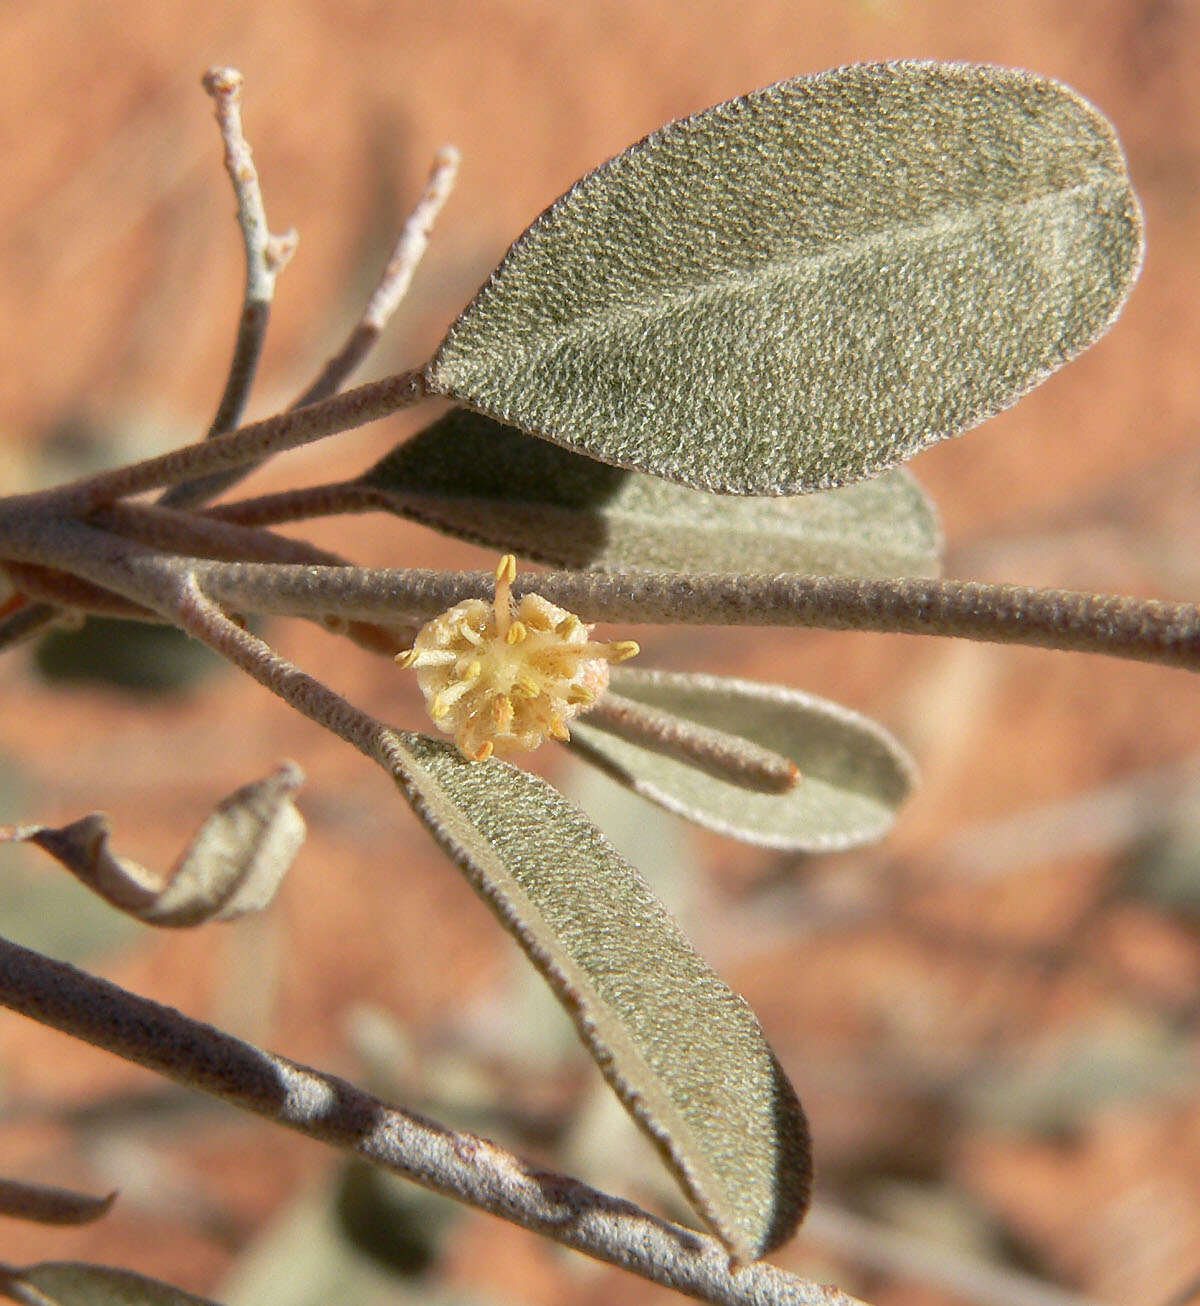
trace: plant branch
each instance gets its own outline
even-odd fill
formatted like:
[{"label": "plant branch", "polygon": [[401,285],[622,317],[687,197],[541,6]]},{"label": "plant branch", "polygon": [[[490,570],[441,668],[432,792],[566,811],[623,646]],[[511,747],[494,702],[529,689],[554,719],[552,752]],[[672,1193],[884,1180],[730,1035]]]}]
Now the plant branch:
[{"label": "plant branch", "polygon": [[436,218],[453,190],[460,161],[459,152],[448,144],[437,151],[425,186],[393,249],[386,266],[361,316],[342,347],[326,364],[319,375],[292,407],[300,407],[319,401],[336,392],[369,353],[404,298],[427,247]]},{"label": "plant branch", "polygon": [[260,530],[158,505],[117,503],[99,509],[89,517],[89,522],[122,537],[160,550],[212,559],[340,566],[347,565],[339,556],[308,543]]},{"label": "plant branch", "polygon": [[584,722],[653,751],[683,761],[723,780],[768,793],[785,793],[794,787],[801,778],[798,768],[789,759],[746,738],[700,724],[625,697],[608,690],[604,693],[582,718]]},{"label": "plant branch", "polygon": [[[1200,669],[1200,609],[1193,605],[1127,597],[922,578],[874,580],[803,576],[552,572],[522,574],[513,584],[515,598],[532,591],[590,621],[809,627],[945,636],[1100,654],[1194,670]],[[241,611],[398,624],[427,620],[468,597],[490,599],[493,573],[188,561],[187,568],[206,594]],[[0,555],[60,567],[142,603],[144,596],[123,566],[135,555],[114,553],[115,537],[78,523],[12,510],[0,513]],[[137,555],[138,564],[154,573],[180,561],[144,548]],[[120,555],[115,578],[110,564]]]},{"label": "plant branch", "polygon": [[[340,350],[327,363],[313,383],[290,405],[288,412],[312,405],[333,396],[370,352],[405,295],[426,248],[435,219],[451,193],[459,164],[459,153],[448,145],[438,151],[425,187],[360,318]],[[212,473],[173,487],[162,496],[161,502],[175,507],[194,506],[204,503],[242,480],[266,459],[261,459],[240,466]],[[214,422],[209,438],[219,433]],[[236,420],[236,416],[221,430],[228,430]]]},{"label": "plant branch", "polygon": [[[914,578],[875,580],[787,575],[600,573],[551,572],[518,576],[513,588],[515,598],[532,591],[590,621],[761,626],[791,626],[944,636],[1100,654],[1200,671],[1200,607],[1129,597],[963,581]],[[349,618],[427,620],[467,597],[488,599],[493,577],[487,572],[256,567],[248,564],[205,564],[197,570],[207,592],[244,610],[295,615],[338,615]]]},{"label": "plant branch", "polygon": [[427,395],[422,371],[409,371],[371,382],[313,405],[279,414],[207,441],[186,446],[160,456],[79,479],[52,490],[12,496],[0,502],[0,517],[44,512],[83,516],[111,501],[208,474],[261,461],[267,457],[375,421],[416,403]]},{"label": "plant branch", "polygon": [[[271,236],[252,154],[242,129],[240,107],[243,77],[235,68],[213,67],[206,72],[201,83],[213,100],[224,147],[224,164],[232,182],[237,202],[237,219],[242,233],[245,256],[245,291],[233,357],[222,396],[206,438],[212,439],[233,429],[241,418],[255,377],[270,314],[277,276],[294,254],[298,239],[294,229],[280,236]],[[178,508],[198,505],[224,487],[215,476],[173,486],[160,499],[164,504]]]},{"label": "plant branch", "polygon": [[158,619],[155,614],[135,602],[69,572],[33,564],[8,561],[3,569],[22,593],[38,601],[37,607],[53,605],[47,626],[57,620],[72,621],[72,614],[84,613],[140,621],[154,621]]},{"label": "plant branch", "polygon": [[183,1014],[5,940],[0,940],[0,1005],[314,1139],[331,1144],[401,1176],[666,1287],[723,1306],[854,1306],[854,1300],[839,1290],[805,1282],[762,1262],[731,1271],[727,1253],[715,1239],[670,1223],[565,1176],[544,1172],[485,1139],[451,1130],[408,1111],[385,1104],[347,1082],[264,1051]]},{"label": "plant branch", "polygon": [[382,508],[379,492],[355,480],[351,480],[283,491],[209,507],[204,510],[205,516],[218,520],[249,526],[266,526],[291,523],[312,518],[371,511]]}]

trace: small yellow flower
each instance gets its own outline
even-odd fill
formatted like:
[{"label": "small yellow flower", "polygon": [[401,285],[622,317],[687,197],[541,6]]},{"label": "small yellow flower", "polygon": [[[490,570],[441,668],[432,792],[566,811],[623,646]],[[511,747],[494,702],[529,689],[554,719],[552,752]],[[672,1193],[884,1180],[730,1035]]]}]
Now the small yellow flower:
[{"label": "small yellow flower", "polygon": [[592,705],[609,684],[609,664],[628,660],[640,651],[635,641],[595,642],[590,639],[592,627],[536,594],[527,594],[516,604],[510,590],[516,571],[516,558],[509,553],[497,565],[493,603],[474,598],[458,604],[423,626],[411,648],[396,657],[397,664],[415,669],[432,721],[445,733],[453,735],[462,754],[471,761],[536,748],[548,737],[569,740],[568,721]]}]

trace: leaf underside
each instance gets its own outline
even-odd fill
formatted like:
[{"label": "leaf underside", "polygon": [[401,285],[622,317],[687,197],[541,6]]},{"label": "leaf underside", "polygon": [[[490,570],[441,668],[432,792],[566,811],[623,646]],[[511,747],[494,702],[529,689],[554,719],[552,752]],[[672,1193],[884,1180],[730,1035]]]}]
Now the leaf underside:
[{"label": "leaf underside", "polygon": [[898,808],[913,787],[916,768],[900,745],[877,723],[833,702],[789,688],[726,677],[614,667],[610,684],[615,692],[696,723],[743,737],[778,753],[796,764],[802,776],[797,786],[781,795],[758,792],[611,734],[581,718],[571,722],[572,746],[632,790],[697,824],[751,844],[792,851],[823,852],[842,850],[878,841],[892,826]]},{"label": "leaf underside", "polygon": [[447,742],[397,733],[397,779],[417,813],[552,986],[613,1089],[660,1152],[704,1220],[738,1260],[754,1260],[789,1237],[807,1208],[811,1169],[807,1129],[799,1103],[748,1006],[708,968],[636,871],[619,856],[587,818],[540,779],[500,762],[468,763]]},{"label": "leaf underside", "polygon": [[379,506],[454,535],[546,564],[567,568],[849,575],[871,578],[938,575],[942,537],[935,512],[918,485],[902,470],[824,494],[784,497],[720,496],[596,461],[466,409],[455,408],[394,450],[359,480],[376,494]]},{"label": "leaf underside", "polygon": [[743,494],[789,494],[829,488],[869,477],[1005,408],[1104,332],[1117,315],[1141,264],[1141,218],[1118,143],[1107,120],[1067,87],[1029,74],[985,65],[901,62],[857,65],[780,83],[663,128],[584,178],[529,228],[448,333],[426,374],[429,387],[496,418],[595,458],[708,490]]}]

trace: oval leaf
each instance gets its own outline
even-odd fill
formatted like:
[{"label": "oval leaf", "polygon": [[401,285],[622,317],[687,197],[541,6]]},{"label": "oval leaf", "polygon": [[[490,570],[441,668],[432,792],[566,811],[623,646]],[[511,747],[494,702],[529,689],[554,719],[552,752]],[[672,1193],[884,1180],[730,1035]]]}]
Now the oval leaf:
[{"label": "oval leaf", "polygon": [[370,469],[358,483],[374,492],[377,505],[462,538],[563,568],[826,574],[875,577],[938,575],[942,539],[935,511],[917,484],[902,470],[835,491],[798,497],[740,497],[719,496],[601,463],[460,407],[449,412]]},{"label": "oval leaf", "polygon": [[612,1087],[664,1158],[702,1218],[740,1261],[755,1259],[787,1239],[807,1208],[811,1171],[807,1130],[800,1106],[749,1007],[708,968],[635,870],[617,854],[585,816],[540,779],[500,762],[466,762],[452,745],[420,736],[397,734],[397,779],[417,813],[547,979]]},{"label": "oval leaf", "polygon": [[596,458],[709,490],[755,494],[794,493],[837,486],[875,474],[1006,407],[1101,335],[1115,318],[1141,263],[1141,217],[1112,128],[1094,108],[1057,82],[991,66],[905,62],[854,66],[783,82],[665,127],[581,180],[522,236],[449,333],[427,371],[429,387],[520,428]]},{"label": "oval leaf", "polygon": [[915,766],[900,745],[877,723],[836,703],[786,687],[724,677],[614,668],[611,683],[617,693],[700,725],[743,737],[792,761],[802,774],[799,783],[783,794],[762,793],[614,735],[581,717],[571,723],[572,745],[634,791],[700,825],[752,844],[807,853],[840,850],[876,841],[886,833],[915,781]]},{"label": "oval leaf", "polygon": [[101,1197],[48,1186],[0,1178],[0,1216],[13,1217],[51,1225],[82,1225],[102,1218],[112,1206],[117,1194],[113,1192]]},{"label": "oval leaf", "polygon": [[46,1262],[15,1272],[0,1271],[0,1289],[16,1301],[32,1306],[216,1306],[212,1302],[164,1283],[127,1271],[77,1262]]}]

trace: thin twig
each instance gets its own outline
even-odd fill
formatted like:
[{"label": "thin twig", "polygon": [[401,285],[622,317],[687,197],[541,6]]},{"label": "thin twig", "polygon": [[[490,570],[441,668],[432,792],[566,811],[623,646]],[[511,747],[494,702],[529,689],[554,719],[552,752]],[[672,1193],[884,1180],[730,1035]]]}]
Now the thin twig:
[{"label": "thin twig", "polygon": [[424,189],[392,251],[386,266],[361,316],[342,347],[326,364],[319,375],[292,407],[300,407],[319,401],[336,392],[369,353],[405,296],[426,249],[437,217],[453,189],[461,157],[455,147],[447,145],[437,151]]},{"label": "thin twig", "polygon": [[[237,199],[237,219],[242,233],[245,258],[245,289],[234,352],[222,397],[206,437],[210,440],[235,428],[241,417],[255,377],[270,314],[277,276],[293,255],[298,239],[294,229],[280,236],[271,236],[252,154],[242,128],[240,107],[243,77],[235,68],[213,67],[206,72],[201,83],[213,100],[224,147],[224,161]],[[173,486],[160,498],[163,504],[181,509],[202,503],[224,488],[219,475]]]},{"label": "thin twig", "polygon": [[[397,243],[363,313],[340,350],[326,364],[316,379],[289,407],[289,412],[317,403],[336,393],[371,350],[405,295],[428,243],[434,221],[452,191],[459,163],[459,153],[448,145],[437,152],[427,184]],[[216,473],[174,487],[162,496],[161,502],[175,506],[199,506],[242,480],[266,459]]]},{"label": "thin twig", "polygon": [[789,759],[746,738],[708,727],[608,691],[587,712],[584,721],[621,738],[663,755],[684,761],[723,780],[768,793],[783,793],[793,788],[800,779],[800,771]]},{"label": "thin twig", "polygon": [[[802,627],[941,636],[1094,653],[1200,671],[1200,608],[1191,604],[973,582],[916,578],[877,580],[786,575],[772,577],[717,574],[550,572],[520,576],[513,586],[514,597],[533,591],[588,621]],[[200,570],[206,592],[243,610],[295,615],[339,615],[349,618],[427,620],[467,597],[489,598],[492,573],[356,569],[351,572],[235,564],[204,564]]]},{"label": "thin twig", "polygon": [[88,614],[144,621],[158,621],[154,613],[127,598],[71,573],[37,565],[9,561],[5,567],[6,572],[23,593],[43,603],[56,605],[53,609],[55,619],[66,624],[79,624],[83,614]]},{"label": "thin twig", "polygon": [[855,1306],[854,1300],[838,1289],[805,1282],[762,1262],[731,1271],[727,1253],[715,1239],[670,1223],[565,1176],[544,1172],[485,1139],[454,1131],[408,1111],[386,1105],[347,1082],[261,1050],[183,1014],[5,940],[0,940],[0,1005],[314,1139],[328,1143],[415,1182],[676,1291],[723,1306]]},{"label": "thin twig", "polygon": [[213,559],[341,566],[349,564],[335,554],[303,541],[291,539],[268,531],[210,519],[206,516],[155,505],[116,502],[101,508],[88,519],[92,524],[155,549]]},{"label": "thin twig", "polygon": [[242,525],[259,527],[297,522],[313,518],[377,510],[382,507],[380,493],[356,480],[351,480],[283,491],[209,507],[204,510],[204,515],[219,520]]},{"label": "thin twig", "polygon": [[150,459],[89,476],[51,490],[8,497],[0,502],[0,517],[46,513],[84,516],[107,503],[149,490],[250,463],[361,426],[415,404],[427,395],[421,371],[411,371],[374,381],[305,408],[286,412],[245,426],[209,441],[193,444]]}]

